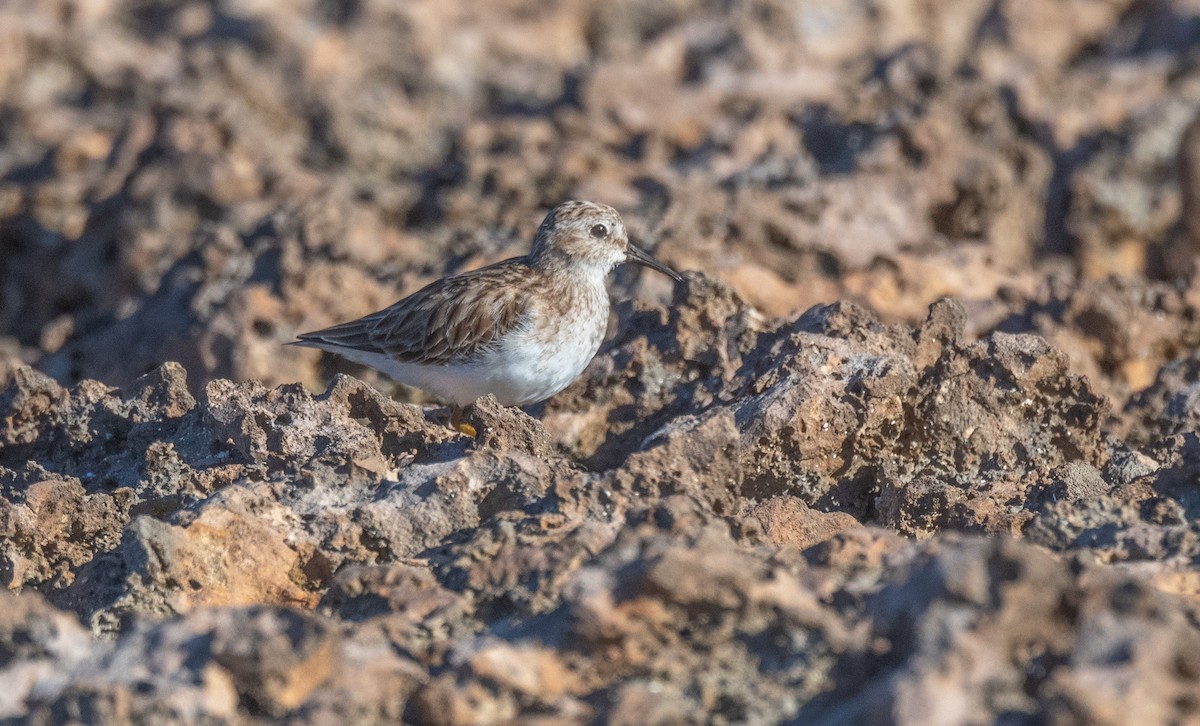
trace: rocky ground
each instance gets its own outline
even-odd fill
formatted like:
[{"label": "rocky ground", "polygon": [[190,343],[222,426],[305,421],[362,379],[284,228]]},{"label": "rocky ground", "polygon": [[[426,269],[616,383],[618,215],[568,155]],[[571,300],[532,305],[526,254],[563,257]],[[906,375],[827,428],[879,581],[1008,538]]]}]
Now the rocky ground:
[{"label": "rocky ground", "polygon": [[[1093,724],[1200,723],[1200,3],[1195,0],[854,0],[387,2],[372,0],[16,0],[0,5],[0,582],[0,723],[158,723]],[[573,197],[617,206],[635,234],[688,280],[619,271],[610,339],[582,378],[550,402],[521,411],[480,402],[475,441],[447,428],[447,411],[356,366],[281,344],[303,331],[373,311],[434,278],[523,252],[545,209]]]}]

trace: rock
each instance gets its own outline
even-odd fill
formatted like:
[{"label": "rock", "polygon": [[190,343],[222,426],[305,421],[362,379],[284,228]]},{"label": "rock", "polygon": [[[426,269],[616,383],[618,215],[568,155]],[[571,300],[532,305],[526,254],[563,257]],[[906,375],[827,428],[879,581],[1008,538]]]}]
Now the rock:
[{"label": "rock", "polygon": [[[1200,578],[1197,207],[1200,14],[1194,0],[905,0],[474,3],[140,3],[21,0],[0,6],[0,581],[0,721],[18,723],[658,723],[1196,722]],[[448,410],[360,365],[285,345],[295,334],[374,312],[436,279],[522,254],[547,208],[573,197],[617,206],[633,239],[685,274],[682,283],[626,265],[613,272],[610,334],[586,371],[563,393],[522,411],[479,400],[469,438],[447,426]]]},{"label": "rock", "polygon": [[[1192,705],[1176,698],[1196,686],[1190,653],[1198,635],[1178,603],[1136,581],[1098,572],[1096,579],[1074,580],[1065,563],[1036,548],[1008,541],[952,540],[934,545],[915,561],[912,568],[879,591],[868,605],[872,632],[833,668],[840,687],[816,699],[799,716],[814,723],[886,719],[912,724],[928,717],[943,723],[968,718],[998,702],[1028,718],[1122,719],[1142,712],[1171,720],[1191,711]],[[1126,656],[1114,662],[1112,653],[1122,652]]]},{"label": "rock", "polygon": [[801,500],[790,497],[777,497],[761,503],[752,508],[746,517],[748,530],[751,522],[758,525],[751,530],[765,541],[778,546],[790,546],[803,549],[822,543],[843,530],[858,526],[858,521],[843,512],[820,512],[812,509]]},{"label": "rock", "polygon": [[133,496],[129,490],[118,490],[112,494],[88,494],[78,481],[49,479],[30,484],[25,490],[22,504],[0,499],[0,547],[5,561],[0,568],[7,587],[17,590],[26,585],[54,582],[58,586],[70,584],[77,568],[91,560],[96,551],[109,549],[115,546],[128,519]]},{"label": "rock", "polygon": [[[78,682],[70,682],[47,672],[34,683],[34,718],[57,719],[84,712],[108,723],[140,713],[156,713],[180,720],[235,719],[241,714],[260,719],[300,713],[321,714],[325,717],[351,716],[378,723],[399,717],[420,679],[408,660],[366,643],[349,642],[327,623],[293,610],[259,607],[196,611],[186,618],[168,621],[128,633],[114,643],[92,640],[88,659],[80,662]],[[355,694],[329,702],[329,691]]]},{"label": "rock", "polygon": [[226,670],[236,686],[240,700],[252,710],[271,716],[279,716],[300,706],[341,667],[336,638],[329,632],[330,628],[320,621],[290,611],[246,611],[246,621],[232,623],[232,627],[218,627],[214,632],[209,646],[213,662]]},{"label": "rock", "polygon": [[7,447],[32,443],[37,437],[39,428],[51,421],[64,396],[64,391],[51,379],[37,371],[26,367],[22,367],[15,370],[11,381],[0,395],[0,420],[3,424],[3,442]]}]

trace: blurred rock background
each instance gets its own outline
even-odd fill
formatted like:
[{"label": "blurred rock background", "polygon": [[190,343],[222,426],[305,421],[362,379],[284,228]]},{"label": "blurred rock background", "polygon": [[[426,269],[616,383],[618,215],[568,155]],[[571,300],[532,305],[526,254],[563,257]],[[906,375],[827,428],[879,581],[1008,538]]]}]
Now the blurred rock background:
[{"label": "blurred rock background", "polygon": [[[7,0],[0,10],[0,577],[18,596],[0,611],[0,678],[25,685],[0,698],[0,720],[121,722],[131,719],[488,723],[523,717],[545,723],[1185,722],[1200,715],[1200,488],[1200,0],[498,0]],[[435,412],[402,405],[335,373],[350,372],[405,402],[418,396],[328,355],[282,347],[294,334],[374,311],[440,276],[522,253],[546,209],[573,197],[613,204],[645,247],[692,277],[677,291],[661,277],[619,270],[611,339],[578,383],[528,415],[484,407],[491,438],[473,449],[444,430]]]},{"label": "blurred rock background", "polygon": [[[64,383],[88,377],[123,385],[165,360],[184,361],[196,384],[214,377],[318,384],[327,377],[317,353],[279,349],[295,332],[372,311],[437,276],[520,252],[547,208],[566,198],[600,199],[623,210],[632,228],[669,263],[723,279],[768,316],[795,314],[818,302],[858,299],[890,320],[917,322],[937,296],[956,295],[967,305],[971,332],[1024,329],[1059,338],[1078,366],[1120,397],[1150,384],[1160,363],[1196,345],[1198,329],[1177,318],[1170,333],[1145,330],[1139,316],[1179,318],[1196,307],[1190,276],[1200,244],[1197,113],[1200,108],[1200,10],[1193,0],[710,2],[393,3],[389,2],[150,2],[15,0],[0,10],[0,247],[0,333],[7,359],[30,362]],[[653,279],[641,294],[665,298],[666,285]]]}]

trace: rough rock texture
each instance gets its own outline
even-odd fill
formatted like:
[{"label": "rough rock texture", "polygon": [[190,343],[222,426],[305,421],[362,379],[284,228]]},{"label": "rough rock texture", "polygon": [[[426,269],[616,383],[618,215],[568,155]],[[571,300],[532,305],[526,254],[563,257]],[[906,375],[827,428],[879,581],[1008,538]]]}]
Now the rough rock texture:
[{"label": "rough rock texture", "polygon": [[[181,367],[169,363],[120,391],[90,381],[66,390],[32,369],[19,369],[2,398],[6,581],[24,607],[67,609],[108,639],[89,641],[68,617],[80,656],[47,652],[11,659],[27,690],[5,712],[52,720],[74,712],[113,721],[154,713],[182,719],[249,717],[408,719],[432,723],[488,723],[528,714],[622,723],[916,720],[927,700],[942,692],[938,662],[955,663],[960,692],[937,717],[948,724],[989,709],[1035,719],[1158,711],[1167,720],[1197,715],[1186,695],[1200,677],[1188,658],[1200,639],[1186,594],[1195,592],[1200,544],[1187,487],[1188,449],[1135,448],[1103,433],[1109,407],[1058,351],[1036,336],[998,333],[965,343],[961,304],[939,301],[919,328],[888,324],[852,303],[820,306],[791,321],[768,325],[728,289],[693,274],[679,289],[669,315],[637,313],[585,377],[544,410],[557,435],[534,418],[485,399],[476,411],[479,439],[469,440],[445,426],[444,410],[395,402],[355,379],[339,375],[316,397],[299,388],[213,380],[193,399]],[[1103,677],[1121,685],[1120,695],[1101,699],[1088,685],[1127,642],[1140,653]],[[1144,406],[1160,425],[1187,430],[1149,391]],[[602,404],[604,388],[622,395]]]},{"label": "rough rock texture", "polygon": [[[1197,0],[985,0],[413,2],[18,0],[0,6],[0,584],[0,722],[26,723],[735,724],[1191,723],[1200,720],[1200,11]],[[687,280],[618,270],[610,336],[591,366],[566,392],[523,412],[480,401],[472,440],[447,427],[447,410],[334,357],[280,345],[296,332],[369,312],[441,275],[521,253],[545,209],[567,198],[592,198],[620,208],[632,233]]]}]

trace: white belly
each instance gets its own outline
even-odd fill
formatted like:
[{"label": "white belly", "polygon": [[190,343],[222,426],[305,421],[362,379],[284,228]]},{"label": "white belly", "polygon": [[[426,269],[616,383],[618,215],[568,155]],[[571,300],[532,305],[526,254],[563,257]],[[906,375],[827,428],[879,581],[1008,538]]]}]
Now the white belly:
[{"label": "white belly", "polygon": [[607,325],[608,311],[605,305],[583,320],[559,321],[554,331],[526,323],[512,332],[493,350],[468,363],[429,366],[398,362],[378,353],[339,351],[344,356],[377,369],[398,382],[426,390],[446,402],[457,405],[468,405],[484,395],[493,394],[502,405],[523,406],[543,401],[564,389],[579,376],[594,356],[603,340]]},{"label": "white belly", "polygon": [[474,389],[483,392],[473,396],[471,400],[490,392],[504,405],[522,406],[545,400],[567,387],[582,373],[597,351],[603,339],[607,321],[607,313],[602,324],[591,321],[562,330],[555,340],[547,343],[547,335],[522,331],[509,337],[502,346],[487,356],[481,364],[472,367],[471,373],[479,382]]}]

